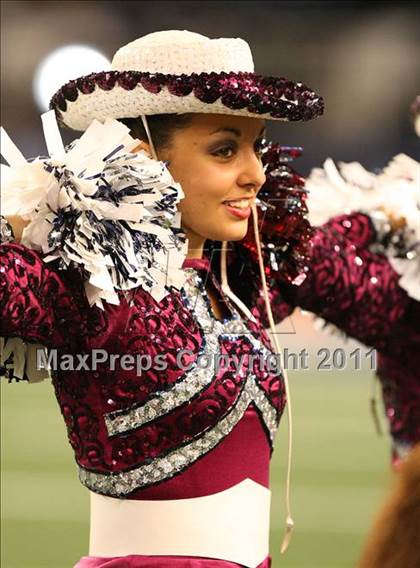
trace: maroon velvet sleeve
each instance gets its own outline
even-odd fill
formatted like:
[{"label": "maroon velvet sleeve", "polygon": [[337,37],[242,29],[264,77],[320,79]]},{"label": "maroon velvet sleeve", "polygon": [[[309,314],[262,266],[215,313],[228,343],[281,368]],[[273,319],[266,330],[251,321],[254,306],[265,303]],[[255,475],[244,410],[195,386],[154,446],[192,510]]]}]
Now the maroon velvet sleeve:
[{"label": "maroon velvet sleeve", "polygon": [[419,358],[408,355],[406,358],[394,354],[386,355],[379,352],[377,374],[380,379],[385,412],[393,439],[392,457],[394,465],[398,466],[400,460],[414,444],[420,443],[420,375]]},{"label": "maroon velvet sleeve", "polygon": [[276,318],[279,322],[287,311],[298,306],[315,314],[336,326],[348,335],[369,346],[376,348],[378,352],[378,374],[382,386],[385,409],[394,441],[394,454],[397,447],[409,447],[420,440],[420,303],[409,296],[399,285],[399,276],[384,255],[371,252],[368,247],[375,240],[375,232],[368,216],[360,213],[335,217],[317,230],[313,236],[309,268],[306,279],[300,286],[286,285],[281,281],[272,291],[273,309],[276,313]]},{"label": "maroon velvet sleeve", "polygon": [[360,212],[333,218],[328,223],[317,229],[313,238],[309,269],[306,279],[300,287],[294,287],[294,303],[304,309],[312,312],[337,326],[348,335],[385,353],[403,356],[418,356],[420,349],[420,336],[416,320],[420,314],[418,302],[409,297],[405,290],[399,286],[399,276],[384,255],[371,252],[367,246],[375,236],[368,217]]},{"label": "maroon velvet sleeve", "polygon": [[58,347],[71,344],[78,338],[82,321],[83,292],[75,273],[56,270],[42,260],[41,254],[18,243],[8,243],[0,246],[0,335],[4,337],[19,337],[28,342],[40,343],[48,347]]},{"label": "maroon velvet sleeve", "polygon": [[[413,356],[420,352],[420,336],[418,322],[420,318],[420,303],[409,297],[405,290],[399,286],[399,276],[384,255],[370,251],[368,246],[375,240],[375,231],[368,216],[360,212],[336,217],[317,229],[312,237],[306,278],[300,286],[286,282],[280,274],[271,273],[270,296],[274,319],[278,324],[298,306],[313,313],[338,327],[348,335],[387,354]],[[266,327],[268,326],[262,294],[254,302],[261,312]]]}]

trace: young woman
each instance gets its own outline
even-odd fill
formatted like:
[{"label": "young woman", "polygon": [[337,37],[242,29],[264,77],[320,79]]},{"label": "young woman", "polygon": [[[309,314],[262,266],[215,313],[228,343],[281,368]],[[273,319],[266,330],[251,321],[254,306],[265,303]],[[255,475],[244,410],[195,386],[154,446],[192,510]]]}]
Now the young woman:
[{"label": "young woman", "polygon": [[[112,71],[95,74],[65,84],[50,103],[61,123],[86,134],[64,150],[48,112],[43,118],[50,158],[25,164],[8,139],[5,146],[13,171],[7,179],[7,212],[29,220],[19,243],[2,244],[2,335],[9,338],[5,350],[14,356],[15,370],[20,356],[20,377],[38,379],[33,363],[35,343],[56,352],[52,380],[79,470],[79,479],[91,492],[90,554],[79,561],[77,567],[269,567],[269,465],[274,439],[287,399],[287,380],[281,365],[273,369],[273,358],[280,352],[273,326],[299,305],[340,326],[346,333],[389,354],[411,352],[413,302],[398,285],[398,276],[384,257],[372,253],[367,246],[377,238],[369,216],[357,214],[335,218],[314,233],[307,222],[303,181],[287,163],[299,153],[295,149],[263,144],[266,120],[308,120],[322,114],[322,99],[301,83],[255,75],[249,46],[241,39],[211,39],[184,30],[152,33],[120,49],[113,58]],[[287,531],[294,525],[288,507]],[[264,328],[271,326],[271,340]]]}]

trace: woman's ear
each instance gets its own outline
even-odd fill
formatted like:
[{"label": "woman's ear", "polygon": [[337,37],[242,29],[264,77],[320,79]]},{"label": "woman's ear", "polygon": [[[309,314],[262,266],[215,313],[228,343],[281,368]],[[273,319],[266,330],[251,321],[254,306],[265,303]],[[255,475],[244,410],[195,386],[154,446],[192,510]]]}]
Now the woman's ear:
[{"label": "woman's ear", "polygon": [[129,152],[134,153],[135,153],[141,150],[145,150],[150,157],[152,157],[151,155],[150,146],[149,144],[143,141],[139,140],[139,144],[133,149]]}]

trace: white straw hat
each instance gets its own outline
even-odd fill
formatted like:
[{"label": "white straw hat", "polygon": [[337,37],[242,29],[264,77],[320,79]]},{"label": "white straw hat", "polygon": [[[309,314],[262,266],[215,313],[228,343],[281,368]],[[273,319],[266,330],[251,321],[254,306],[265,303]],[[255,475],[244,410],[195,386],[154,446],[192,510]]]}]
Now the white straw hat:
[{"label": "white straw hat", "polygon": [[211,39],[203,35],[185,30],[168,30],[148,34],[120,48],[114,55],[110,70],[92,74],[75,79],[63,85],[51,99],[50,108],[55,110],[59,121],[70,128],[84,131],[94,119],[104,121],[108,118],[134,118],[143,115],[174,113],[206,113],[229,114],[287,121],[309,120],[323,114],[323,99],[301,82],[294,82],[282,77],[255,75],[252,54],[247,42],[239,38],[225,38]]}]

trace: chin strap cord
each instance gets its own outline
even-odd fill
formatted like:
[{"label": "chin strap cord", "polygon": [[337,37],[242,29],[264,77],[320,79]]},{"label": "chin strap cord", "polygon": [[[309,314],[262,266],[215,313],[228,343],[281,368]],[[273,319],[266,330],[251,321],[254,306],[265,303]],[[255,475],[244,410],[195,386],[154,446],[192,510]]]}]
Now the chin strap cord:
[{"label": "chin strap cord", "polygon": [[157,153],[154,146],[146,117],[146,115],[141,115],[141,119],[147,135],[153,159],[154,159],[158,161]]}]

